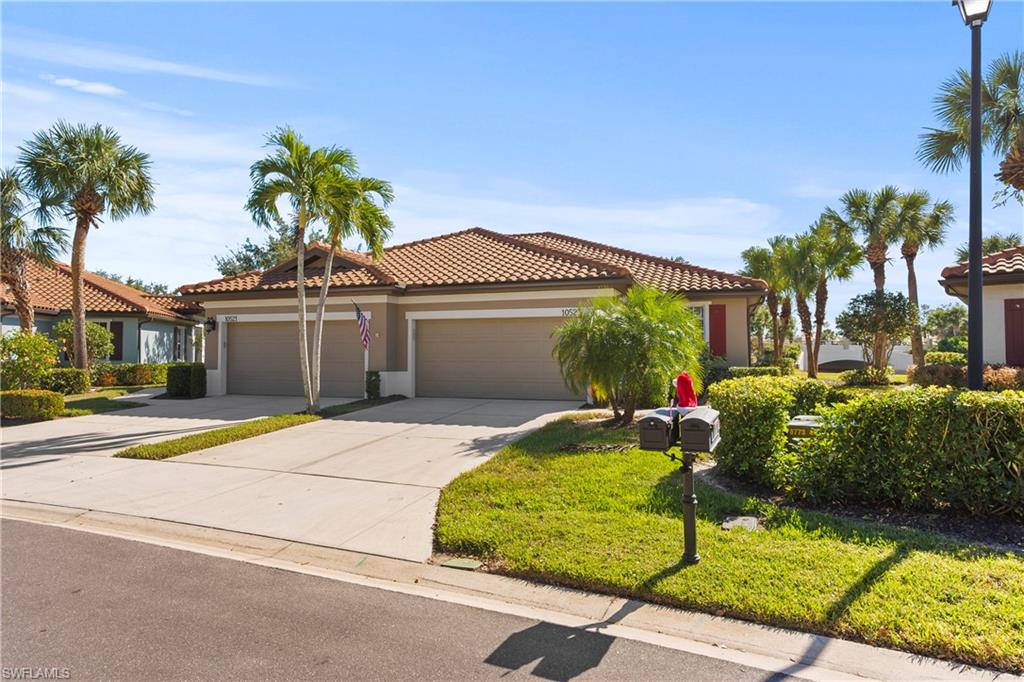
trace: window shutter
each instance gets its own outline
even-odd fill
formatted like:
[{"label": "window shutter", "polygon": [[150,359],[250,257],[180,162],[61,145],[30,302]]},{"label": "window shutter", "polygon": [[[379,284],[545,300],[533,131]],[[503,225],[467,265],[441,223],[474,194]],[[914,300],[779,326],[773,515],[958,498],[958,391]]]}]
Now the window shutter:
[{"label": "window shutter", "polygon": [[109,330],[113,336],[112,340],[114,349],[110,359],[115,361],[119,361],[123,360],[123,322],[119,321],[111,321],[109,324]]},{"label": "window shutter", "polygon": [[726,312],[726,306],[723,304],[713,304],[709,306],[709,344],[712,355],[719,356],[727,356]]}]

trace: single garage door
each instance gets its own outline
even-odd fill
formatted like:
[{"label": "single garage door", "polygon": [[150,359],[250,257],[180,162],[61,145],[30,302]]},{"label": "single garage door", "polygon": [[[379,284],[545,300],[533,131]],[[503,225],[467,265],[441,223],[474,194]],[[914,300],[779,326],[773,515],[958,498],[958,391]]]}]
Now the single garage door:
[{"label": "single garage door", "polygon": [[506,319],[420,320],[416,324],[416,396],[542,399],[576,399],[562,381],[559,365],[552,356],[553,341],[550,335],[560,320],[552,318],[516,318]]},{"label": "single garage door", "polygon": [[[240,322],[230,324],[227,336],[228,392],[236,394],[275,395],[303,395],[302,379],[299,370],[298,347],[298,328],[296,322]],[[327,397],[362,397],[364,390],[364,356],[355,321],[325,321],[322,346],[321,369],[321,395]],[[310,346],[312,341],[313,325],[309,324]]]}]

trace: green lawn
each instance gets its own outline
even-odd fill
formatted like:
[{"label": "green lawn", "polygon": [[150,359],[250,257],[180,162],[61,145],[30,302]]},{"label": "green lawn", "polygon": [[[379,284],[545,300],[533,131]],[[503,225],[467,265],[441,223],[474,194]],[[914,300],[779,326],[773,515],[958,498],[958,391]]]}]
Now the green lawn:
[{"label": "green lawn", "polygon": [[375,399],[367,399],[331,406],[323,409],[317,415],[301,414],[285,414],[261,418],[226,427],[153,443],[133,446],[116,452],[114,457],[156,460],[177,456],[265,434],[322,419],[333,417],[384,404],[402,399],[399,396]]},{"label": "green lawn", "polygon": [[[440,551],[479,557],[494,571],[850,638],[925,654],[1018,671],[1024,670],[1024,557],[952,542],[931,534],[898,530],[884,525],[855,522],[820,513],[790,510],[698,485],[699,565],[683,566],[679,467],[660,454],[613,447],[633,442],[633,430],[612,431],[567,420],[551,424],[507,448],[486,464],[457,478],[440,496],[436,542]],[[722,530],[719,523],[728,515],[743,513],[767,517],[767,531]]]},{"label": "green lawn", "polygon": [[123,396],[141,390],[147,386],[121,386],[100,389],[86,393],[64,396],[65,408],[61,415],[63,417],[76,417],[144,406],[146,404],[137,401],[113,400],[112,398]]},{"label": "green lawn", "polygon": [[[830,383],[838,383],[840,380],[840,372],[819,372],[817,378]],[[893,374],[889,376],[891,384],[905,384],[907,379],[907,374]],[[807,377],[806,371],[795,369],[793,375],[803,378]]]}]

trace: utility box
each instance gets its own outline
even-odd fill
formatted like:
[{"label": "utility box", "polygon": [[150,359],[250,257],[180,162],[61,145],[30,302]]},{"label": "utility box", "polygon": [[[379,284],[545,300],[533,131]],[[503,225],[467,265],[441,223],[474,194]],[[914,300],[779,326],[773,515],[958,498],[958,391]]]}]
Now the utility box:
[{"label": "utility box", "polygon": [[720,441],[720,427],[719,412],[707,406],[702,406],[688,412],[680,421],[680,447],[684,452],[705,453],[712,453]]},{"label": "utility box", "polygon": [[789,421],[787,430],[788,436],[795,438],[805,438],[810,436],[820,428],[822,421],[822,417],[817,415],[798,415]]},{"label": "utility box", "polygon": [[644,417],[639,424],[640,449],[666,452],[674,443],[673,431],[673,413],[669,410],[659,410]]}]

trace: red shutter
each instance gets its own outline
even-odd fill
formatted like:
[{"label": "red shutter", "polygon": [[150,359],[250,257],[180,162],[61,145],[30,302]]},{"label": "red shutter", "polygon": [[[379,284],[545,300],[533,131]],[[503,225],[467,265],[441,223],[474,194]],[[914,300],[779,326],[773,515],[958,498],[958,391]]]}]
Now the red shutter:
[{"label": "red shutter", "polygon": [[726,329],[726,306],[723,304],[714,304],[709,306],[709,332],[710,350],[713,356],[727,356]]},{"label": "red shutter", "polygon": [[109,359],[119,361],[123,360],[123,322],[119,321],[113,321],[109,323],[109,330],[112,334],[113,352]]}]

